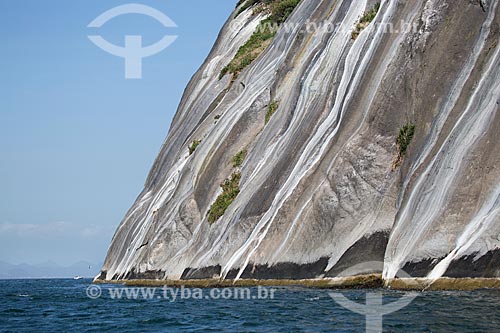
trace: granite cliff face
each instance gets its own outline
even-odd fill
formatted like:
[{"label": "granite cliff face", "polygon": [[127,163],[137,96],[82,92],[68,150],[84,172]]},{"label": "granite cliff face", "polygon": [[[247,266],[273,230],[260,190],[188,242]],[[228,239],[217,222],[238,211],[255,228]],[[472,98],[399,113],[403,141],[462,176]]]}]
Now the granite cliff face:
[{"label": "granite cliff face", "polygon": [[[211,54],[188,85],[168,135],[146,181],[145,187],[115,233],[100,278],[105,279],[153,278],[157,279],[234,278],[301,278],[334,277],[347,268],[366,261],[380,261],[378,269],[387,280],[395,277],[401,269],[416,277],[500,277],[500,150],[498,137],[500,130],[500,8],[497,0],[381,0],[379,9],[372,0],[301,0],[276,36],[262,45],[262,54],[234,75],[226,67],[270,12],[265,1],[241,1],[221,32]],[[371,11],[377,15],[363,23],[361,17]]]}]

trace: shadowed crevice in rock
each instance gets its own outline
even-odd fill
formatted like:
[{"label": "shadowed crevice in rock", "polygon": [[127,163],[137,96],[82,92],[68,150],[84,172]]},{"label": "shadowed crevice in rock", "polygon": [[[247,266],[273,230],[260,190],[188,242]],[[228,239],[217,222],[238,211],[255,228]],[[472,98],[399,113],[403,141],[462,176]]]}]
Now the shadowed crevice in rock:
[{"label": "shadowed crevice in rock", "polygon": [[444,275],[445,277],[459,278],[470,277],[474,278],[478,277],[493,278],[500,277],[500,249],[496,249],[488,252],[476,260],[476,255],[474,254],[463,257],[457,260],[452,261]]},{"label": "shadowed crevice in rock", "polygon": [[[443,277],[456,278],[495,278],[500,277],[500,249],[489,251],[484,255],[476,259],[477,254],[473,254],[464,256],[451,262]],[[420,278],[426,277],[436,266],[443,258],[430,258],[415,262],[409,262],[405,264],[402,270],[411,276],[411,277]]]},{"label": "shadowed crevice in rock", "polygon": [[181,277],[181,280],[197,279],[209,279],[220,276],[221,270],[221,266],[219,265],[214,265],[216,266],[211,266],[197,269],[193,268],[186,268],[183,273]]},{"label": "shadowed crevice in rock", "polygon": [[163,271],[159,270],[153,270],[142,272],[137,272],[133,269],[127,273],[125,277],[125,279],[130,280],[149,280],[147,279],[158,280],[163,279],[165,274]]},{"label": "shadowed crevice in rock", "polygon": [[[290,262],[280,263],[271,266],[265,265],[257,265],[249,264],[245,269],[241,277],[243,279],[287,279],[291,280],[310,279],[316,278],[322,275],[328,263],[328,257],[324,257],[313,263],[305,264],[299,264]],[[231,269],[226,278],[229,279],[235,279],[240,269]]]},{"label": "shadowed crevice in rock", "polygon": [[442,259],[429,258],[416,262],[409,262],[404,265],[402,269],[404,272],[412,277],[416,278],[420,277],[424,277],[434,269],[434,268],[439,262]]},{"label": "shadowed crevice in rock", "polygon": [[356,265],[371,262],[380,262],[380,271],[374,272],[359,272],[362,273],[379,273],[382,271],[383,267],[384,256],[389,237],[389,232],[385,231],[374,233],[368,236],[365,236],[359,240],[354,244],[344,253],[335,266],[326,273],[326,277],[335,277],[342,272]]},{"label": "shadowed crevice in rock", "polygon": [[106,276],[107,272],[105,271],[101,271],[99,275],[95,278],[95,280],[99,280],[103,281],[106,280]]}]

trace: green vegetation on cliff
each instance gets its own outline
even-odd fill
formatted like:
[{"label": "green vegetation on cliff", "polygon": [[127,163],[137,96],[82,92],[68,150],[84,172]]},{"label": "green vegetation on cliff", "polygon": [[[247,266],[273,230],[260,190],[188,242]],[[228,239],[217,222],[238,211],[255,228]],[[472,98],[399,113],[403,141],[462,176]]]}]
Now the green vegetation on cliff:
[{"label": "green vegetation on cliff", "polygon": [[[231,176],[231,177],[227,179],[220,185],[223,191],[216,199],[214,203],[211,206],[208,212],[208,222],[211,224],[215,223],[220,217],[222,217],[227,209],[236,198],[240,191],[239,185],[241,178],[241,171],[234,171]],[[248,152],[245,148],[232,157],[231,161],[233,168],[239,168],[243,163],[248,153]]]},{"label": "green vegetation on cliff", "polygon": [[398,155],[396,159],[393,164],[393,170],[400,166],[407,152],[409,146],[414,136],[415,132],[415,125],[412,123],[408,123],[403,126],[400,130],[398,135],[396,139],[396,143],[398,150]]},{"label": "green vegetation on cliff", "polygon": [[273,115],[277,110],[279,106],[279,101],[273,101],[268,105],[268,109],[265,118],[265,123],[267,124]]},{"label": "green vegetation on cliff", "polygon": [[372,9],[364,13],[364,14],[360,19],[354,30],[351,35],[352,39],[355,40],[364,29],[373,21],[377,14],[380,8],[380,3],[376,3]]},{"label": "green vegetation on cliff", "polygon": [[402,156],[402,157],[406,155],[408,147],[410,144],[414,136],[415,130],[415,125],[411,123],[409,123],[404,126],[400,130],[399,134],[396,140],[396,143],[398,147],[399,151],[399,155]]},{"label": "green vegetation on cliff", "polygon": [[245,149],[239,152],[233,157],[231,161],[234,168],[240,167],[243,163],[247,155],[247,150]]},{"label": "green vegetation on cliff", "polygon": [[233,173],[229,179],[227,179],[220,185],[223,190],[222,194],[219,195],[215,201],[211,206],[208,212],[208,222],[211,224],[215,223],[219,218],[223,216],[226,210],[236,198],[240,191],[239,184],[241,177],[241,173],[238,171]]},{"label": "green vegetation on cliff", "polygon": [[222,70],[218,78],[221,79],[228,73],[233,74],[237,77],[241,71],[253,62],[265,49],[270,43],[276,32],[271,30],[267,24],[268,19],[261,22],[254,33],[246,43],[242,46],[239,49],[232,61],[226,66]]},{"label": "green vegetation on cliff", "polygon": [[192,155],[196,149],[201,143],[201,140],[194,140],[190,146],[188,147],[189,151],[189,155]]},{"label": "green vegetation on cliff", "polygon": [[235,56],[228,65],[223,68],[218,78],[221,79],[228,73],[233,75],[233,78],[237,77],[241,71],[249,65],[260,56],[270,43],[279,29],[279,25],[286,21],[286,20],[301,0],[248,0],[245,2],[240,1],[238,5],[243,4],[236,16],[245,10],[257,4],[256,12],[268,12],[269,16],[265,19],[261,21],[256,30],[247,42],[239,48]]}]

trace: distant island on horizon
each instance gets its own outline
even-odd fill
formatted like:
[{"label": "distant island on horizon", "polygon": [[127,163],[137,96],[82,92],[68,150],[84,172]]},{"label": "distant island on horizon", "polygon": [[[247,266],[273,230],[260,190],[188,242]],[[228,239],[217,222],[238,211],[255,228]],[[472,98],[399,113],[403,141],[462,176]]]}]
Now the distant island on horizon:
[{"label": "distant island on horizon", "polygon": [[92,278],[97,275],[102,265],[102,262],[97,264],[82,260],[75,263],[69,266],[64,266],[50,261],[39,264],[28,264],[24,263],[20,264],[12,264],[4,261],[0,261],[0,279],[19,279],[42,278],[72,278],[76,276],[87,278]]}]

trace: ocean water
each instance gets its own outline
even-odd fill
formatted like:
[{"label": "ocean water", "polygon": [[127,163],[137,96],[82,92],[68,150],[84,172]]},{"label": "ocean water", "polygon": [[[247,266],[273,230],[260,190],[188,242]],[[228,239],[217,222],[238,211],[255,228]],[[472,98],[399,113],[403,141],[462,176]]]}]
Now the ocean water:
[{"label": "ocean water", "polygon": [[[407,294],[395,291],[369,290],[320,290],[297,287],[277,287],[272,290],[272,298],[270,288],[259,288],[218,290],[210,289],[126,289],[132,294],[126,295],[122,286],[110,285],[89,287],[91,280],[54,279],[50,280],[0,280],[0,332],[307,332],[365,332],[365,317],[340,306],[328,293],[335,292],[363,306],[370,298],[383,296],[383,307],[398,301]],[[412,295],[416,297],[408,306],[383,317],[383,332],[500,332],[500,290],[481,290],[472,292],[424,292]],[[111,293],[122,290],[122,298]]]}]

